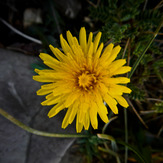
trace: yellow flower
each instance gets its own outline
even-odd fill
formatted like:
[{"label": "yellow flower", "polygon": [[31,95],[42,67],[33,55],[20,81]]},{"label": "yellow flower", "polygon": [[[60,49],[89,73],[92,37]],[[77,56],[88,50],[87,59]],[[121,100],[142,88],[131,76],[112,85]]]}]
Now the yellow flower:
[{"label": "yellow flower", "polygon": [[70,124],[71,124],[76,115],[76,128],[77,132],[81,132],[84,126],[85,130],[88,130],[90,123],[94,129],[98,129],[97,113],[100,117],[106,124],[109,121],[107,116],[108,112],[107,108],[104,103],[104,100],[112,111],[116,114],[118,114],[118,110],[117,105],[118,103],[124,107],[128,107],[128,104],[124,98],[122,97],[123,93],[131,93],[130,89],[123,85],[130,82],[130,79],[123,77],[114,77],[117,75],[126,73],[130,71],[132,67],[124,66],[127,60],[121,59],[114,61],[120,51],[120,46],[112,47],[115,46],[111,43],[103,50],[104,43],[99,44],[101,36],[101,32],[98,33],[93,42],[93,36],[92,32],[90,33],[87,41],[86,35],[86,31],[84,27],[82,27],[79,34],[79,43],[76,37],[73,37],[69,30],[67,32],[67,36],[68,44],[61,34],[60,39],[61,45],[63,52],[61,52],[58,48],[54,48],[51,44],[49,47],[56,57],[56,59],[49,55],[44,53],[40,53],[40,57],[44,62],[44,63],[52,69],[41,70],[35,69],[35,72],[39,74],[33,77],[34,80],[45,83],[49,83],[41,86],[41,89],[37,91],[37,95],[47,95],[46,100],[41,103],[43,105],[54,105],[52,109],[49,111],[48,115],[50,118],[54,116],[64,109],[67,108],[66,114],[62,123],[62,128],[66,128]]}]

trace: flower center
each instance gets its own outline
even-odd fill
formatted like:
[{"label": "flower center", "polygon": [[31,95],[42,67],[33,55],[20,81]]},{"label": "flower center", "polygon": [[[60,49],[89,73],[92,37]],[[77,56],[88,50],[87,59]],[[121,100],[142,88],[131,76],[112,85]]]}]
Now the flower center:
[{"label": "flower center", "polygon": [[92,89],[94,85],[96,82],[96,77],[92,74],[87,73],[89,72],[84,72],[79,76],[78,77],[78,83],[79,87],[86,89],[84,90]]}]

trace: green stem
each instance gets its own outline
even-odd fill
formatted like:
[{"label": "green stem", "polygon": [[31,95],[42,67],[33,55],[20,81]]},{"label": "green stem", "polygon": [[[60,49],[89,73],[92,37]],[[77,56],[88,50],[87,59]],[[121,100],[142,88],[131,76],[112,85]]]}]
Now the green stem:
[{"label": "green stem", "polygon": [[[156,30],[153,35],[153,36],[147,45],[143,52],[139,57],[133,66],[130,73],[129,73],[128,77],[131,78],[133,74],[143,58],[146,52],[150,46],[157,35],[163,24],[163,19],[162,19],[160,24],[158,26]],[[124,113],[125,129],[125,143],[128,144],[128,129],[127,118],[128,120],[127,115],[127,109],[124,109]],[[129,147],[125,146],[125,163],[127,163],[128,155],[128,148]]]},{"label": "green stem", "polygon": [[2,109],[0,107],[0,114],[10,121],[24,130],[25,130],[33,134],[41,136],[49,137],[64,138],[79,138],[88,137],[88,135],[84,135],[78,134],[80,135],[76,134],[59,134],[46,132],[37,130],[27,126],[10,115]]},{"label": "green stem", "polygon": [[120,160],[120,159],[117,153],[109,149],[101,148],[103,147],[98,147],[98,149],[109,154],[113,155],[116,159],[117,163],[121,163]]},{"label": "green stem", "polygon": [[[125,130],[125,143],[128,144],[128,123],[127,112],[127,108],[124,108],[124,116]],[[128,157],[128,148],[129,147],[125,146],[125,163],[127,163]]]}]

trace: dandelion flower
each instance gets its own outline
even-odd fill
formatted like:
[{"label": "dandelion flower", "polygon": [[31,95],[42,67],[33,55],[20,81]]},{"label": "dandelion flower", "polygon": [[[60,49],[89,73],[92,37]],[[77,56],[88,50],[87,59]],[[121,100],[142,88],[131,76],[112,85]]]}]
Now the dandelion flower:
[{"label": "dandelion flower", "polygon": [[41,103],[43,105],[54,105],[48,114],[49,118],[54,116],[67,107],[67,111],[62,123],[62,128],[66,128],[70,124],[71,124],[76,116],[76,130],[78,133],[82,131],[84,125],[85,130],[88,130],[90,123],[94,129],[98,129],[98,124],[97,113],[106,124],[109,121],[107,116],[108,112],[106,105],[103,103],[105,102],[113,112],[113,113],[118,114],[117,103],[126,108],[128,104],[124,98],[122,97],[123,93],[131,93],[131,90],[124,85],[125,84],[130,82],[130,79],[122,76],[116,77],[117,76],[129,72],[132,68],[128,66],[124,66],[127,60],[123,59],[115,60],[121,48],[119,45],[115,47],[112,43],[108,45],[105,49],[103,49],[104,45],[102,42],[99,46],[101,35],[101,31],[96,35],[93,42],[93,34],[91,31],[87,40],[85,27],[82,27],[79,34],[79,43],[76,37],[73,37],[69,30],[67,33],[67,37],[68,43],[63,37],[61,33],[60,37],[60,41],[63,52],[56,48],[51,45],[49,46],[56,58],[44,53],[40,53],[40,57],[46,65],[52,69],[47,69],[43,70],[35,69],[35,72],[39,74],[33,77],[33,79],[39,82],[48,83],[41,86],[41,89],[37,90],[37,95],[46,95],[46,100]]}]

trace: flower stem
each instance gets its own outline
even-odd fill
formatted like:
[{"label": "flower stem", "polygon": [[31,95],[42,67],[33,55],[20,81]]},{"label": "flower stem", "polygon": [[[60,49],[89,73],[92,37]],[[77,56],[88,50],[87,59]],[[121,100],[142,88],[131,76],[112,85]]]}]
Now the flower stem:
[{"label": "flower stem", "polygon": [[46,132],[37,130],[32,128],[28,126],[27,126],[10,115],[2,109],[0,107],[0,114],[10,121],[24,130],[25,130],[33,134],[41,136],[49,137],[64,138],[79,138],[88,137],[88,135],[84,135],[78,134],[80,135],[76,134],[59,134]]},{"label": "flower stem", "polygon": [[[124,108],[124,117],[125,131],[125,143],[129,144],[128,143],[128,123],[127,112],[127,108]],[[128,148],[129,147],[125,146],[125,163],[127,163],[128,155]]]}]

